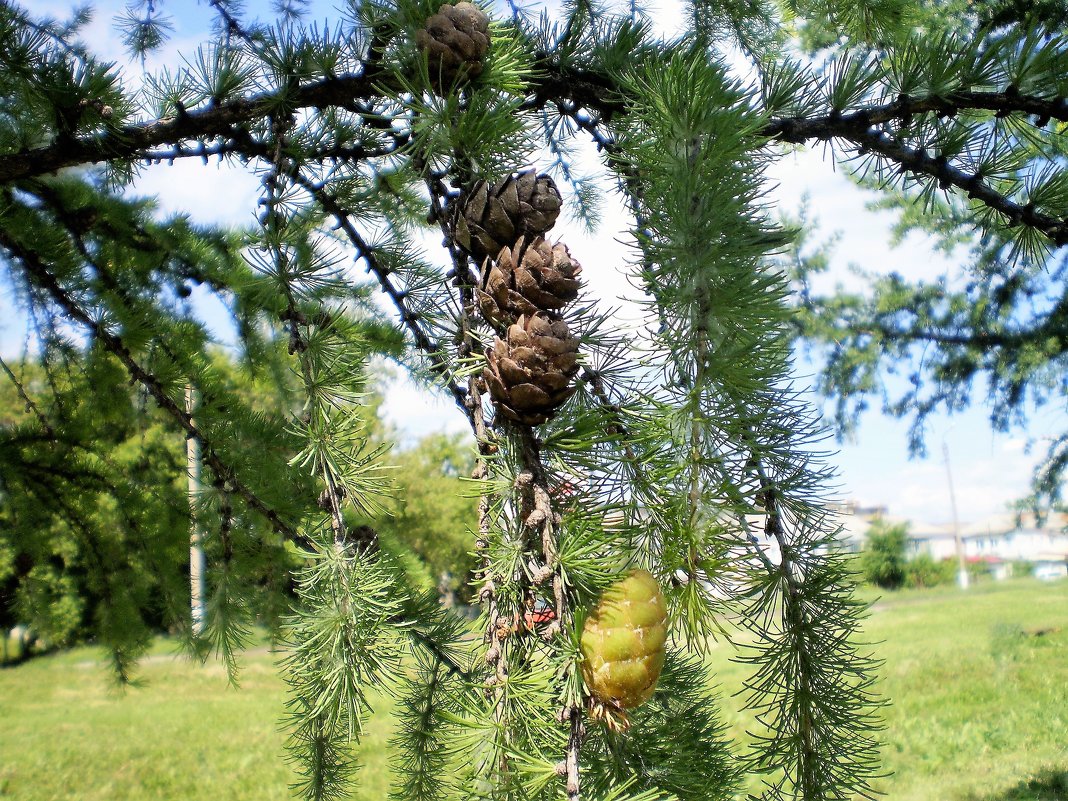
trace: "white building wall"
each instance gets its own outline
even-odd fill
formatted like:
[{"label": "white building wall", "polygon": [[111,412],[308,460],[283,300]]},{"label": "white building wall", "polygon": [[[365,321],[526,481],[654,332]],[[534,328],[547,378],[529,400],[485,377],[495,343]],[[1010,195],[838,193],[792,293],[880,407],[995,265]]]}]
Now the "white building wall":
[{"label": "white building wall", "polygon": [[936,561],[956,557],[956,551],[955,540],[951,537],[939,537],[935,538],[929,538],[917,539],[910,541],[910,549],[913,555],[926,554]]}]

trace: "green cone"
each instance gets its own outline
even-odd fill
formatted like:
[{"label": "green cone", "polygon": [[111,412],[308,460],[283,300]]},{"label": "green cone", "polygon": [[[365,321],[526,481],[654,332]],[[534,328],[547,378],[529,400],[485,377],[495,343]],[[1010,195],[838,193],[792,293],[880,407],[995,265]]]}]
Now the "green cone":
[{"label": "green cone", "polygon": [[635,569],[604,592],[596,607],[586,620],[581,638],[584,682],[600,709],[594,708],[594,715],[610,722],[614,713],[618,727],[626,727],[626,718],[620,711],[636,708],[650,698],[654,691],[665,659],[665,645],[668,627],[666,603],[656,579],[645,569]]}]

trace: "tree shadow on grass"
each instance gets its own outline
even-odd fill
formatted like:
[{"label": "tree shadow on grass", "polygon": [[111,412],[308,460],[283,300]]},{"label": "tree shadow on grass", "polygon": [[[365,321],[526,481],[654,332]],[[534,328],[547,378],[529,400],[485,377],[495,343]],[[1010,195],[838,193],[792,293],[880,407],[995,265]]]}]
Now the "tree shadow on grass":
[{"label": "tree shadow on grass", "polygon": [[968,801],[1068,801],[1068,770],[1050,768],[1041,771],[1014,786],[1007,789],[1000,793],[969,796]]}]

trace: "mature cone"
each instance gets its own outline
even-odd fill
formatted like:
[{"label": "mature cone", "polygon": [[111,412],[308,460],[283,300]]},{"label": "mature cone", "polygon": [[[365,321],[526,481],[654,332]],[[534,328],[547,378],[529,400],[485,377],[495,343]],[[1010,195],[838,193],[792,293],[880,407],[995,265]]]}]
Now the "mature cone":
[{"label": "mature cone", "polygon": [[459,2],[454,5],[446,3],[440,7],[437,13],[428,18],[423,28],[416,33],[416,42],[420,49],[426,52],[431,83],[437,92],[447,91],[460,73],[471,79],[481,74],[485,57],[489,47],[489,17],[471,2]]},{"label": "mature cone", "polygon": [[503,248],[512,247],[521,236],[539,237],[543,235],[554,226],[561,207],[561,196],[552,178],[547,175],[537,175],[533,169],[514,174],[491,185],[484,181],[478,182],[461,204],[455,220],[455,241],[477,258],[495,257]]},{"label": "mature cone", "polygon": [[645,569],[635,569],[604,591],[594,611],[586,619],[581,638],[583,680],[592,696],[594,718],[603,719],[610,728],[626,728],[629,724],[625,710],[636,708],[650,698],[653,693],[664,663],[667,631],[667,614],[666,603],[656,579]]},{"label": "mature cone", "polygon": [[486,259],[483,269],[483,289],[477,292],[480,307],[485,317],[492,321],[509,321],[523,314],[533,314],[538,311],[559,309],[577,297],[580,284],[578,278],[582,267],[572,259],[566,245],[559,243],[553,245],[541,236],[533,240],[522,238],[511,247],[502,249],[495,260]]},{"label": "mature cone", "polygon": [[574,391],[570,381],[577,371],[578,339],[571,336],[566,323],[561,320],[553,321],[543,313],[522,316],[507,329],[506,339],[496,339],[494,346],[486,355],[488,361],[483,373],[499,413],[510,419],[530,425],[544,423]]}]

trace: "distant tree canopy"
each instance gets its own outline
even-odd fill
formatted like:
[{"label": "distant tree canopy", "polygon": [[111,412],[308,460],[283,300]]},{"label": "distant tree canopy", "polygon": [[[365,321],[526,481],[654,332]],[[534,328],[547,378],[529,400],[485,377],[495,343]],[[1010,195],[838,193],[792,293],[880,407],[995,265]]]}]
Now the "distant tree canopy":
[{"label": "distant tree canopy", "polygon": [[477,492],[469,478],[474,467],[474,459],[468,439],[464,436],[436,434],[423,438],[415,446],[392,455],[390,476],[393,487],[392,499],[387,506],[387,511],[374,522],[380,535],[385,541],[394,542],[414,553],[426,574],[427,586],[455,591],[461,600],[469,601],[477,594],[476,575],[477,562],[471,542],[472,521],[477,520]]},{"label": "distant tree canopy", "polygon": [[[289,580],[284,545],[262,518],[231,509],[220,521],[219,515],[227,503],[225,486],[208,484],[194,509],[189,508],[185,434],[170,415],[162,413],[141,388],[129,386],[122,363],[103,347],[93,344],[49,349],[44,359],[3,364],[10,377],[0,395],[0,572],[0,620],[28,624],[44,639],[59,646],[86,637],[111,644],[115,660],[123,675],[155,631],[189,624],[188,550],[191,513],[213,530],[204,542],[211,563],[224,567],[210,578],[210,593],[226,593],[230,571],[240,571],[240,584],[259,589],[242,594],[242,607],[250,620],[255,616],[275,628],[288,602]],[[247,403],[254,408],[278,408],[278,393],[265,392],[224,357],[215,354],[203,366],[216,377],[210,407],[225,416],[229,403]],[[247,440],[239,446],[267,467],[282,472],[289,454],[283,429],[259,415],[261,430],[273,439]]]},{"label": "distant tree canopy", "polygon": [[[136,655],[155,632],[189,622],[188,546],[192,513],[216,522],[226,494],[225,488],[205,486],[201,504],[190,509],[184,432],[141,391],[125,382],[121,364],[104,349],[91,346],[50,352],[48,365],[35,360],[3,363],[9,379],[0,384],[0,629],[26,623],[45,642],[61,646],[87,638],[115,644],[117,665]],[[463,438],[433,435],[394,455],[389,477],[396,501],[376,517],[351,521],[377,526],[395,559],[409,566],[414,583],[431,590],[444,572],[452,575],[451,588],[469,599],[473,564],[467,541],[476,502],[460,476],[470,474],[472,458]],[[243,620],[260,622],[277,635],[282,614],[293,600],[290,572],[298,563],[263,520],[231,518],[228,529],[208,531],[205,540],[210,562],[242,570],[240,607]],[[275,382],[258,380],[217,351],[210,366],[234,397],[263,413],[285,409],[291,402]],[[377,417],[381,396],[371,391],[355,412],[365,421],[370,442],[390,447],[392,434]],[[283,471],[287,450],[273,454],[261,451],[259,457]],[[209,594],[224,592],[226,572],[209,575]],[[48,408],[35,403],[51,382]]]}]

